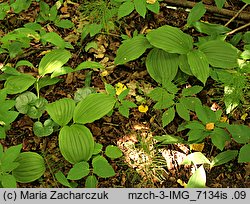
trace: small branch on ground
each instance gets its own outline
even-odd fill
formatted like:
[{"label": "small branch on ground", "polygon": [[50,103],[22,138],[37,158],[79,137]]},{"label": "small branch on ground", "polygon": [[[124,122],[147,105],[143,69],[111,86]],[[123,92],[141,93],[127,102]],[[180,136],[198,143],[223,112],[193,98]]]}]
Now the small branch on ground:
[{"label": "small branch on ground", "polygon": [[[205,5],[207,11],[211,13],[215,13],[226,16],[233,17],[237,15],[237,12],[226,9],[220,9],[215,6]],[[195,6],[196,4],[197,3],[185,0],[178,0],[180,1],[172,0],[165,0],[163,1],[172,5],[177,6],[191,8]],[[242,12],[236,17],[239,19],[247,21],[250,21],[250,13],[248,12]]]},{"label": "small branch on ground", "polygon": [[250,26],[250,23],[248,23],[246,24],[231,31],[226,34],[227,36],[230,35],[231,35],[241,30]]},{"label": "small branch on ground", "polygon": [[229,25],[236,17],[237,19],[237,15],[238,17],[239,15],[248,5],[249,4],[245,4],[232,18],[224,25],[225,27]]}]

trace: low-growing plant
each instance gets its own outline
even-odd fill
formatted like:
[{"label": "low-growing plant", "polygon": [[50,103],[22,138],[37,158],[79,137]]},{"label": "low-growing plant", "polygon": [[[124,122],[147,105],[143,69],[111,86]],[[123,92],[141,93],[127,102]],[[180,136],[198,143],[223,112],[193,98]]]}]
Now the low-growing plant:
[{"label": "low-growing plant", "polygon": [[[85,177],[86,177],[85,183],[85,187],[88,188],[96,188],[98,184],[98,179],[95,177],[97,176],[101,178],[107,178],[111,177],[115,175],[115,172],[113,168],[109,163],[107,159],[103,156],[103,153],[108,157],[113,160],[118,158],[122,156],[122,151],[117,147],[112,145],[108,145],[105,149],[104,153],[102,150],[103,146],[99,143],[95,143],[94,148],[94,150],[91,157],[91,162],[89,161],[82,161],[75,164],[74,165],[70,170],[67,175],[67,177],[65,177],[63,173],[59,171],[55,175],[58,181],[59,182],[64,185],[68,187],[73,187],[77,186],[77,184],[73,182],[69,182],[68,180],[75,180],[73,181],[79,180]],[[92,168],[91,168],[89,164],[91,164]]]},{"label": "low-growing plant", "polygon": [[160,3],[159,5],[160,0],[113,0],[116,2],[121,3],[118,10],[118,18],[121,18],[127,16],[133,12],[134,10],[139,13],[139,15],[145,18],[147,11],[148,10],[149,10],[155,13],[158,13],[160,9]]},{"label": "low-growing plant", "polygon": [[17,182],[24,183],[28,183],[34,181],[38,179],[44,174],[45,170],[45,164],[43,158],[38,154],[34,152],[24,152],[20,153],[20,152],[22,148],[22,144],[15,146],[10,147],[4,151],[2,146],[0,143],[0,182],[1,182],[0,186],[6,188],[16,188]]},{"label": "low-growing plant", "polygon": [[[114,107],[114,109],[118,108],[119,113],[125,117],[129,118],[129,109],[137,107],[137,105],[131,101],[125,99],[129,92],[129,90],[126,86],[121,83],[119,83],[115,85],[117,86],[115,87],[113,87],[113,86],[109,84],[105,84],[105,88],[108,93],[112,96],[117,98],[117,101]],[[112,109],[112,112],[109,114],[111,115],[113,111]]]},{"label": "low-growing plant", "polygon": [[0,90],[0,101],[1,105],[0,114],[0,138],[3,139],[6,137],[6,131],[10,129],[11,127],[11,123],[16,119],[19,114],[19,113],[13,110],[12,110],[15,105],[15,102],[16,101],[7,99],[7,93],[4,91],[6,90]]}]

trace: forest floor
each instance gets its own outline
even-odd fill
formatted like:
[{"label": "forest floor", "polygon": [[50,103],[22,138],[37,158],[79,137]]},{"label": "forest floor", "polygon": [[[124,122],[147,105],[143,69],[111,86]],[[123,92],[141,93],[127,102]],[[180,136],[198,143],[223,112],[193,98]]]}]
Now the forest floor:
[{"label": "forest floor", "polygon": [[[182,188],[181,181],[188,183],[193,168],[180,165],[180,161],[191,151],[189,145],[168,145],[164,147],[158,147],[151,138],[156,135],[171,134],[176,135],[178,126],[182,123],[182,119],[178,117],[165,128],[162,128],[158,111],[152,110],[153,104],[144,94],[157,85],[148,74],[142,60],[137,60],[123,65],[113,66],[116,52],[121,42],[120,34],[131,36],[136,29],[139,33],[144,33],[148,29],[153,29],[165,25],[181,28],[185,25],[188,14],[185,8],[177,7],[176,9],[168,8],[171,4],[162,3],[160,13],[156,14],[150,13],[144,19],[134,12],[129,16],[122,19],[115,30],[111,30],[108,34],[99,34],[92,38],[88,37],[80,44],[79,35],[77,29],[60,29],[52,25],[46,26],[46,29],[56,32],[71,42],[75,49],[70,51],[73,56],[68,63],[71,67],[75,67],[82,62],[88,60],[97,61],[110,68],[107,75],[103,76],[101,71],[97,70],[93,71],[91,79],[91,86],[100,91],[104,91],[104,82],[114,85],[120,82],[130,88],[129,100],[134,101],[139,96],[146,98],[149,109],[146,113],[142,113],[136,108],[131,109],[129,118],[125,118],[115,111],[111,118],[107,116],[86,126],[92,131],[96,142],[101,143],[104,147],[111,144],[116,145],[122,149],[124,156],[111,162],[116,174],[113,178],[105,179],[99,179],[98,187],[112,188],[119,187],[133,188],[132,187]],[[63,158],[58,147],[58,131],[47,137],[36,137],[32,130],[34,121],[25,115],[19,115],[8,132],[5,140],[1,140],[2,145],[7,147],[23,143],[23,151],[34,151],[40,153],[45,159],[47,168],[43,177],[36,181],[28,184],[18,184],[18,187],[64,187],[55,180],[54,174],[59,170],[66,174],[72,165]],[[206,186],[218,188],[223,187],[237,188],[250,187],[250,164],[243,163],[239,164],[236,159],[226,164],[207,170]],[[41,95],[51,102],[64,97],[73,97],[76,90],[83,87],[87,70],[61,76],[62,81],[41,91]],[[3,28],[0,32],[1,36],[29,22],[34,22],[36,16],[39,11],[39,3],[33,3],[29,10],[18,15],[14,15],[5,22],[1,22]],[[219,108],[224,105],[219,100],[223,93],[223,89],[210,78],[204,89],[198,96],[205,105]],[[61,12],[69,18],[79,28],[83,17],[83,11],[79,11],[79,3],[65,5]],[[39,53],[46,48],[33,47],[22,57],[12,59],[11,63],[16,63],[17,60],[24,59],[28,60],[35,65],[39,65]],[[224,24],[231,18],[207,12],[202,19],[211,23]],[[231,122],[250,126],[250,118],[241,121],[241,110],[237,108],[229,118]],[[208,139],[202,152],[207,158],[211,158],[218,154],[217,150]],[[238,11],[242,6],[242,2],[236,1],[228,1],[227,9]],[[140,155],[143,151],[147,152],[151,160],[148,164],[131,155]],[[98,43],[98,49],[91,49],[86,53],[84,49],[85,45],[94,40]],[[235,20],[228,27],[234,29],[246,23],[242,20]],[[185,83],[194,85],[200,82],[192,78]],[[193,36],[198,36],[195,30],[187,30]],[[231,149],[240,149],[236,144],[231,144]],[[34,70],[25,68],[24,72],[33,72]],[[84,183],[81,179],[78,186],[83,187]],[[250,5],[245,11],[250,13]],[[0,88],[4,84],[0,82]]]}]

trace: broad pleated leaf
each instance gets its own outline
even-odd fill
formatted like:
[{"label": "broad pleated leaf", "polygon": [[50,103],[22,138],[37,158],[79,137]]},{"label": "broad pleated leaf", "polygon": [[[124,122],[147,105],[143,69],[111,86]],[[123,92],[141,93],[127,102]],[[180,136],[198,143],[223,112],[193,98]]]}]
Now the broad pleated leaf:
[{"label": "broad pleated leaf", "polygon": [[123,42],[123,44],[119,47],[115,60],[115,64],[125,64],[125,63],[136,59],[140,57],[146,50],[147,49],[151,47],[150,43],[148,41],[145,37],[141,36],[137,36],[135,37],[127,40]]},{"label": "broad pleated leaf", "polygon": [[156,81],[161,84],[164,84],[169,81],[172,81],[175,77],[177,73],[178,69],[178,60],[179,56],[176,54],[168,53],[160,49],[154,48],[149,53],[146,60],[146,64],[147,70],[150,76]]},{"label": "broad pleated leaf", "polygon": [[50,116],[55,122],[61,126],[67,125],[70,120],[72,119],[74,111],[75,105],[75,103],[73,99],[67,98],[63,98],[47,105],[46,108],[46,110]]},{"label": "broad pleated leaf", "polygon": [[94,150],[94,140],[92,134],[88,128],[82,125],[74,124],[71,126],[65,126],[60,130],[59,137],[59,148],[61,152],[61,153],[66,160],[73,164],[75,164],[82,161],[88,161],[92,155]]},{"label": "broad pleated leaf", "polygon": [[198,79],[204,84],[205,84],[207,79],[209,75],[209,70],[210,72],[208,61],[204,53],[198,50],[193,50],[195,51],[192,51],[187,54],[188,60],[188,62],[190,66],[190,68],[194,76]]},{"label": "broad pleated leaf", "polygon": [[220,9],[221,9],[226,1],[227,0],[215,0],[216,6]]},{"label": "broad pleated leaf", "polygon": [[206,188],[206,173],[204,169],[203,165],[199,167],[190,178],[187,184],[186,188]]},{"label": "broad pleated leaf", "polygon": [[25,91],[31,86],[35,83],[36,79],[32,76],[27,74],[23,74],[16,76],[12,76],[8,77],[4,85],[5,88],[7,93],[10,94],[14,94],[21,93]]},{"label": "broad pleated leaf", "polygon": [[60,48],[63,49],[65,48],[65,42],[57,33],[53,32],[49,32],[42,36],[42,39],[46,41],[47,42],[51,43]]},{"label": "broad pleated leaf", "polygon": [[77,104],[77,105],[74,112],[73,118],[75,123],[79,123],[83,124],[90,123],[94,121],[99,119],[104,116],[112,110],[114,105],[116,101],[115,98],[109,95],[104,94],[100,93],[95,93],[89,95]]},{"label": "broad pleated leaf", "polygon": [[192,70],[191,72],[190,65],[188,63],[188,59],[186,54],[183,54],[179,55],[179,67],[181,71],[188,75],[193,75]]},{"label": "broad pleated leaf", "polygon": [[192,37],[182,32],[180,29],[166,25],[152,31],[147,34],[147,38],[150,43],[154,46],[158,48],[162,49],[170,53],[187,54],[193,47],[193,42]]},{"label": "broad pleated leaf", "polygon": [[205,43],[202,44],[199,48],[206,56],[209,63],[211,65],[215,67],[224,68],[232,68],[237,67],[237,49],[228,43],[218,40],[212,40],[214,41],[209,41]]},{"label": "broad pleated leaf", "polygon": [[62,49],[56,49],[58,50],[54,50],[46,54],[41,60],[39,64],[38,70],[39,74],[39,75],[43,76],[46,74],[54,72],[55,70],[60,68],[70,59],[71,55],[69,51]]},{"label": "broad pleated leaf", "polygon": [[225,146],[227,141],[230,141],[230,137],[226,130],[225,130],[221,128],[215,128],[212,132],[210,136],[211,136],[212,143],[219,149],[222,151],[223,150]]},{"label": "broad pleated leaf", "polygon": [[203,3],[201,2],[200,2],[196,4],[191,10],[188,16],[187,23],[188,26],[192,26],[192,22],[193,23],[197,21],[200,20],[201,17],[205,14],[206,10],[206,9]]}]

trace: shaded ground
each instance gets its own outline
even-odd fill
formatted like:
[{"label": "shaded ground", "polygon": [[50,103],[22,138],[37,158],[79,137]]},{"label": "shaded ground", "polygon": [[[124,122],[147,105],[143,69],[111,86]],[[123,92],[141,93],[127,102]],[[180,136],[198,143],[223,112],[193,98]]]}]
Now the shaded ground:
[{"label": "shaded ground", "polygon": [[[120,159],[114,161],[110,161],[116,172],[116,176],[109,179],[99,179],[99,187],[181,187],[179,179],[187,183],[193,168],[180,166],[178,162],[187,154],[191,152],[188,146],[170,145],[166,147],[158,147],[153,143],[152,136],[167,134],[176,134],[177,127],[183,120],[177,117],[170,125],[163,129],[161,125],[159,113],[152,109],[153,103],[148,99],[149,112],[145,113],[139,112],[137,108],[131,109],[129,119],[122,116],[116,111],[111,117],[105,117],[91,124],[86,125],[91,129],[96,141],[106,146],[110,144],[118,145],[124,152],[125,156]],[[73,56],[70,60],[69,65],[75,67],[82,62],[88,59],[95,61],[99,61],[107,67],[111,67],[108,71],[108,75],[102,78],[100,70],[92,72],[91,86],[100,91],[104,90],[104,82],[114,85],[119,82],[128,86],[135,94],[129,95],[129,100],[135,101],[135,95],[140,95],[144,97],[144,92],[157,85],[149,76],[146,71],[143,61],[143,57],[139,60],[127,64],[122,66],[112,67],[114,58],[121,41],[120,33],[131,35],[136,30],[142,34],[148,29],[156,28],[166,24],[181,28],[185,25],[188,13],[182,7],[176,10],[167,8],[163,2],[160,14],[149,13],[146,19],[142,18],[135,12],[120,22],[120,30],[110,31],[109,35],[98,35],[94,38],[87,38],[83,44],[72,42],[75,47],[73,51]],[[55,179],[53,174],[60,170],[66,174],[71,167],[71,164],[67,163],[61,155],[58,146],[57,133],[45,138],[39,138],[35,136],[32,131],[33,121],[28,116],[20,115],[19,116],[8,133],[7,139],[0,141],[6,147],[23,143],[23,151],[36,151],[44,156],[47,166],[46,172],[40,180],[27,184],[19,184],[19,187],[62,187]],[[236,160],[225,165],[214,167],[211,171],[207,171],[207,187],[250,187],[249,173],[250,169],[249,164],[238,164]],[[75,90],[84,86],[84,80],[88,71],[82,71],[80,72],[61,77],[63,81],[51,87],[41,90],[41,95],[51,102],[64,97],[73,97]],[[28,22],[34,21],[34,16],[38,11],[38,5],[34,3],[28,12],[24,12],[19,16],[14,16],[10,18],[8,23],[4,22],[4,27],[3,32],[8,32]],[[199,96],[202,102],[210,106],[214,103],[220,103],[211,99],[218,95],[218,92],[212,91],[216,86],[212,80],[209,80],[203,92]],[[133,153],[143,154],[142,150],[147,150],[153,161],[144,167],[138,158],[132,157]],[[78,21],[81,17],[79,11],[77,11],[78,5],[68,5],[67,13],[77,25]],[[208,140],[203,152],[209,159],[218,154],[217,150],[213,147],[210,141]],[[203,19],[212,23],[217,23],[224,24],[228,19],[214,15],[206,14]],[[83,51],[83,46],[94,39],[98,42],[99,50],[93,50],[87,53]],[[37,56],[41,51],[38,46],[37,51],[29,55],[25,52],[25,59],[35,64],[40,63]],[[62,30],[52,27],[52,29],[64,37],[72,35],[77,35],[77,31],[67,30]],[[236,111],[234,115],[230,120],[249,125],[249,118],[244,121],[240,121],[240,114]],[[166,152],[167,163],[164,159],[159,159],[160,154],[155,152],[152,146]],[[229,5],[231,9],[239,10],[242,5],[236,1],[229,1]],[[236,21],[229,25],[232,29],[237,27],[243,23],[240,21]],[[194,79],[190,79],[185,83],[194,85],[198,82]],[[201,35],[192,30],[187,31],[194,36]],[[241,148],[235,144],[231,144],[232,150]],[[84,183],[82,180],[78,182],[80,188],[84,186]],[[24,68],[24,72],[37,71]],[[9,62],[14,63],[18,60],[14,59]],[[162,175],[162,178],[157,178],[157,175]],[[41,47],[41,49],[50,49],[45,47]],[[44,120],[49,116],[44,115]],[[125,145],[130,143],[130,148]],[[163,169],[158,167],[163,165]],[[0,60],[5,57],[3,55]]]}]

